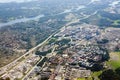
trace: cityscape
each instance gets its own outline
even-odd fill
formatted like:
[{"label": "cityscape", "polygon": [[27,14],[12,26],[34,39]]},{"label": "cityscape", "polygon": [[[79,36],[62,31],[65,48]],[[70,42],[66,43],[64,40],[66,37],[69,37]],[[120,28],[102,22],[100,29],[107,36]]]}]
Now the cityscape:
[{"label": "cityscape", "polygon": [[[71,1],[67,0],[63,1],[57,0],[58,1],[53,0],[47,1],[49,0],[41,1],[33,0],[28,1],[6,3],[0,3],[1,10],[6,14],[0,13],[0,80],[120,80],[120,34],[120,2],[119,0],[113,1],[115,0],[86,0],[88,1],[81,0]],[[7,13],[4,10],[13,11],[13,13]],[[37,14],[39,16],[32,17]],[[61,10],[66,9],[63,11]]]}]

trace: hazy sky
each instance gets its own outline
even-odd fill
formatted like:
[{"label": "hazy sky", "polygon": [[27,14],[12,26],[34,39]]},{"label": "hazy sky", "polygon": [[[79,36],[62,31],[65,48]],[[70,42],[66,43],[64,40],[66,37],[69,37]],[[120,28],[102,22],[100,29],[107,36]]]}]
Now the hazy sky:
[{"label": "hazy sky", "polygon": [[3,3],[14,2],[12,1],[16,2],[20,2],[29,1],[33,1],[31,0],[0,0],[0,3]]}]

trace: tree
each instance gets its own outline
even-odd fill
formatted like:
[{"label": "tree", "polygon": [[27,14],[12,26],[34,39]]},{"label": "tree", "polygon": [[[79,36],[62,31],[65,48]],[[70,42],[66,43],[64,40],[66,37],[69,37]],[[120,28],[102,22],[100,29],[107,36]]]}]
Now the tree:
[{"label": "tree", "polygon": [[99,76],[100,80],[120,80],[119,74],[118,76],[115,72],[116,71],[114,71],[111,69],[105,71]]},{"label": "tree", "polygon": [[120,67],[115,70],[116,71],[116,75],[117,73],[120,77]]},{"label": "tree", "polygon": [[98,63],[97,63],[95,64],[94,64],[91,70],[94,71],[99,71],[103,69],[103,65],[102,65]]}]

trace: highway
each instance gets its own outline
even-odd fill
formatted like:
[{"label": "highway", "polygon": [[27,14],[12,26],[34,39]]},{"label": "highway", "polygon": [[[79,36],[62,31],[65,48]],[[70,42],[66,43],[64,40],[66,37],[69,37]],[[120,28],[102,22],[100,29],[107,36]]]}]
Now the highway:
[{"label": "highway", "polygon": [[[35,47],[31,49],[23,55],[12,62],[8,64],[7,65],[0,68],[1,69],[17,61],[26,55],[30,53],[31,53],[44,44],[55,34],[59,31],[57,31],[52,34],[45,40],[41,43],[39,44]],[[94,15],[99,11],[95,11],[94,13],[83,18],[79,19],[78,20],[67,23],[65,26],[67,26],[71,24],[75,23],[81,20],[88,18],[93,15]],[[62,28],[61,27],[61,29],[62,29]]]},{"label": "highway", "polygon": [[28,73],[21,79],[24,80],[25,80],[26,76],[27,78],[28,76],[37,66],[37,64],[41,62],[41,61],[46,57],[42,56],[41,60],[37,62],[35,66],[30,69],[32,70],[28,71]]},{"label": "highway", "polygon": [[[47,55],[46,56],[42,56],[41,60],[37,62],[35,66],[32,68],[31,69],[22,79],[22,80],[26,80],[26,79],[28,76],[37,66],[45,57],[49,57]],[[49,54],[53,56],[54,50],[55,52],[56,44],[53,48],[52,52],[50,53]],[[42,65],[41,67],[43,67]]]},{"label": "highway", "polygon": [[[18,58],[12,62],[3,67],[0,68],[0,75],[6,72],[7,70],[8,72],[8,68],[11,67],[15,66],[16,65],[15,62],[16,64],[19,59],[20,61],[20,59],[28,54],[30,54],[37,50],[37,49],[46,43],[57,31],[56,32],[52,34],[45,40],[41,43],[35,47],[31,49],[23,55]],[[2,72],[1,73],[1,71],[2,71]]]},{"label": "highway", "polygon": [[[40,47],[46,43],[50,38],[53,38],[51,37],[57,33],[57,32],[63,28],[62,26],[62,28],[58,30],[52,34],[46,39],[41,43],[39,44],[35,47],[31,49],[23,55],[12,62],[8,64],[7,65],[0,68],[0,75],[2,75],[2,74],[7,72],[9,69],[8,68],[12,69],[13,68],[17,65],[15,64],[19,64],[18,61],[19,60],[23,57],[24,57],[28,54],[32,54],[34,52]],[[76,20],[77,21],[72,21],[66,24],[65,26],[69,26],[71,24],[78,22],[83,19],[85,19],[91,16],[96,14],[97,12],[97,11],[93,13],[92,14],[80,19]],[[33,69],[33,68],[32,67],[32,69]],[[30,69],[30,71],[31,71],[31,70]],[[28,75],[28,74],[27,73],[27,75]]]}]

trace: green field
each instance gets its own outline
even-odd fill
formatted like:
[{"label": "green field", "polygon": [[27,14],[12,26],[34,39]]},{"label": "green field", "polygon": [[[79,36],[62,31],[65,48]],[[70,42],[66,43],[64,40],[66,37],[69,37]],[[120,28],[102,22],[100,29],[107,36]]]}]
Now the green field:
[{"label": "green field", "polygon": [[76,80],[85,80],[85,78],[79,78]]},{"label": "green field", "polygon": [[103,72],[101,71],[97,71],[99,72],[94,72],[92,73],[92,77],[96,78],[96,80],[101,80],[97,77]]},{"label": "green field", "polygon": [[115,70],[116,69],[120,67],[120,52],[113,52],[111,53],[110,54],[110,59],[107,63],[107,65],[111,67],[111,68]]},{"label": "green field", "polygon": [[120,20],[115,20],[113,24],[114,25],[120,25]]}]

